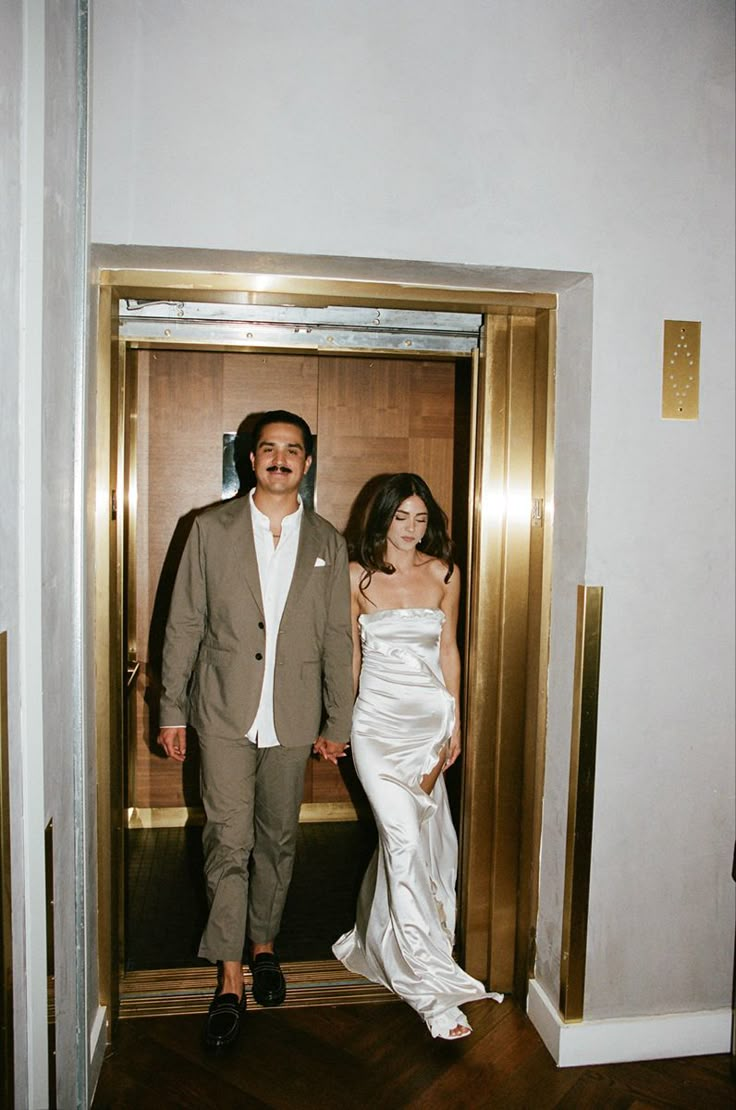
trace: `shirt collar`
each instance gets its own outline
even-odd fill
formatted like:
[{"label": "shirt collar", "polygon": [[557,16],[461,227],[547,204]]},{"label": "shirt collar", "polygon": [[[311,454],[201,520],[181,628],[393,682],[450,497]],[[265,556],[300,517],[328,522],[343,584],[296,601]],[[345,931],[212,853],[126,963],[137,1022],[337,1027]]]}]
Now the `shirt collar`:
[{"label": "shirt collar", "polygon": [[[271,527],[269,517],[261,512],[255,504],[254,497],[255,489],[251,489],[249,493],[251,513],[253,525],[262,531],[270,533]],[[296,510],[282,519],[282,532],[290,533],[299,527],[303,513],[303,504],[300,494],[297,495],[298,505]]]}]

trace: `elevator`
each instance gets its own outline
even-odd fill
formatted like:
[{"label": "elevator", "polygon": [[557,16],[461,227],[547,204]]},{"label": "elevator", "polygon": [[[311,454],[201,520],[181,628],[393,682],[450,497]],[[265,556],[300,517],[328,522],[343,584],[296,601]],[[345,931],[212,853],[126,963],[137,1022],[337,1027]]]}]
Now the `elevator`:
[{"label": "elevator", "polygon": [[[463,657],[464,755],[450,789],[461,842],[458,953],[468,970],[497,989],[522,995],[533,959],[549,610],[555,302],[553,295],[458,290],[275,275],[108,271],[99,276],[97,487],[98,735],[100,771],[101,948],[102,979],[112,1014],[201,1011],[211,991],[211,969],[179,966],[131,970],[126,964],[126,844],[137,829],[195,828],[202,819],[195,760],[183,769],[161,759],[156,750],[156,684],[167,601],[191,514],[236,492],[231,449],[244,418],[269,408],[286,407],[305,416],[316,436],[314,507],[343,531],[363,489],[377,474],[409,469],[423,475],[449,516],[465,587],[459,646]],[[366,817],[356,781],[330,764],[310,760],[301,815],[303,824],[352,826]],[[378,996],[372,985],[353,981],[326,957],[288,962],[291,1004],[312,1004]]]}]

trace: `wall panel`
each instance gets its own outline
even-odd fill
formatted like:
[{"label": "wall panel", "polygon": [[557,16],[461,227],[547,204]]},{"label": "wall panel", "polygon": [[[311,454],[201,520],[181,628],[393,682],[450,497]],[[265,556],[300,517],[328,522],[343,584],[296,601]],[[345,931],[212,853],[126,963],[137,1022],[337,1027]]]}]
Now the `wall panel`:
[{"label": "wall panel", "polygon": [[[143,808],[199,805],[196,748],[183,767],[161,758],[155,741],[157,688],[165,620],[178,560],[195,511],[220,501],[222,473],[222,434],[236,431],[244,417],[273,407],[286,407],[306,417],[317,437],[317,510],[342,530],[362,485],[377,474],[410,469],[422,473],[449,514],[452,500],[455,375],[454,362],[269,353],[265,354],[157,349],[138,353],[136,588],[137,655],[142,664],[136,695],[136,734],[129,764],[129,805]],[[305,802],[347,802],[351,798],[340,771],[330,764],[309,761],[305,791]]]}]

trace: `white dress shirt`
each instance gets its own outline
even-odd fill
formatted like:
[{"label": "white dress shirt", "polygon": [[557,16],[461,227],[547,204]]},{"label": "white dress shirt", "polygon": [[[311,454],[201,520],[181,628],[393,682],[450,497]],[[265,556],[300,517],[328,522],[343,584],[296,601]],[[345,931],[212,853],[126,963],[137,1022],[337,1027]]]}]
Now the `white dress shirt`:
[{"label": "white dress shirt", "polygon": [[296,561],[303,510],[300,497],[297,510],[282,520],[280,537],[275,548],[269,518],[256,507],[251,490],[250,497],[251,515],[265,620],[265,648],[264,675],[260,701],[254,721],[246,733],[247,738],[262,748],[279,745],[274,722],[274,677],[277,639],[284,608],[292,580]]}]

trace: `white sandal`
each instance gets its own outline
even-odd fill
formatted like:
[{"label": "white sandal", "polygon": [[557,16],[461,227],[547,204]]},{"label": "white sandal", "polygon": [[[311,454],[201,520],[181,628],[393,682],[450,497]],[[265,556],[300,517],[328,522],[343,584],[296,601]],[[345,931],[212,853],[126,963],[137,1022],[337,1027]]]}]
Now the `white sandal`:
[{"label": "white sandal", "polygon": [[[464,1013],[458,1007],[453,1007],[432,1018],[426,1019],[426,1023],[433,1037],[452,1041],[462,1039],[472,1034],[472,1029]],[[451,1031],[459,1026],[463,1027],[463,1031],[453,1034]]]}]

